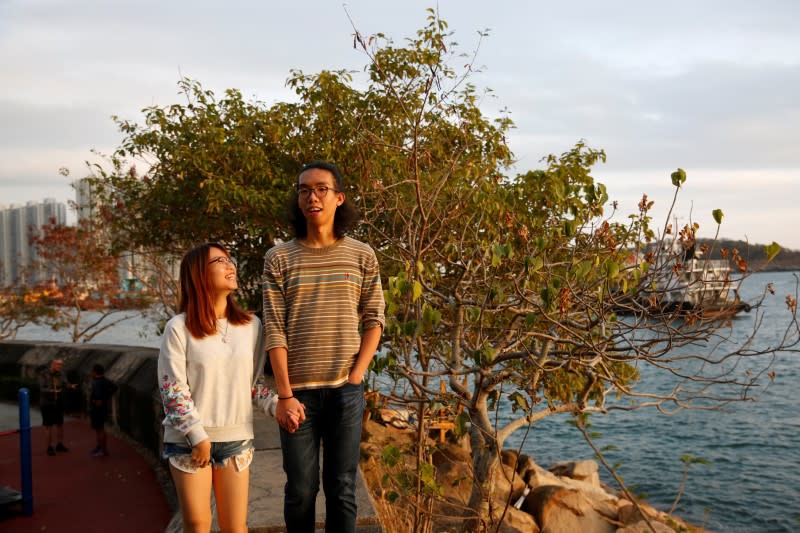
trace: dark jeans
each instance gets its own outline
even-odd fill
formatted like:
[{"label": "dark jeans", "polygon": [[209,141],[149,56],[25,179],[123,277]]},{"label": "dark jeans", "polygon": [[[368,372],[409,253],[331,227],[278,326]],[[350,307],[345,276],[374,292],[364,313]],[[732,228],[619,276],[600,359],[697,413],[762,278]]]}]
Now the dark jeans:
[{"label": "dark jeans", "polygon": [[356,514],[355,486],[359,463],[362,420],[365,404],[362,384],[354,385],[346,383],[343,387],[294,391],[294,395],[305,407],[306,419],[295,433],[289,433],[281,427],[280,433],[283,456],[283,467],[287,477],[284,505],[284,516],[288,533],[313,533],[315,526],[315,502],[319,487],[319,455],[321,442],[323,455],[323,487],[326,503],[326,533],[346,533],[355,531]]}]

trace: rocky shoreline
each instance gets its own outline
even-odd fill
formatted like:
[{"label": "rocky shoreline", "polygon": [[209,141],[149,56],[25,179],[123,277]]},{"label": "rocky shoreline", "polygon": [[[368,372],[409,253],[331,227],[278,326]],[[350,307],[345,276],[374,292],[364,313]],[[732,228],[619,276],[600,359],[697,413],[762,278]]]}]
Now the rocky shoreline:
[{"label": "rocky shoreline", "polygon": [[[673,533],[677,532],[706,533],[702,529],[640,501],[632,501],[600,480],[597,461],[591,460],[561,462],[546,468],[538,465],[532,457],[506,449],[502,454],[502,473],[495,483],[495,491],[491,496],[493,514],[503,522],[499,531],[507,533],[575,533]],[[414,449],[415,434],[413,430],[396,428],[375,420],[367,420],[364,425],[364,436],[361,447],[361,467],[383,527],[387,533],[403,533],[414,530],[413,491],[404,487],[403,469],[413,469],[416,456]],[[469,445],[450,437],[442,444],[430,439],[436,483],[440,488],[438,496],[431,499],[427,510],[432,531],[457,531],[469,513],[467,505],[473,481]]]}]

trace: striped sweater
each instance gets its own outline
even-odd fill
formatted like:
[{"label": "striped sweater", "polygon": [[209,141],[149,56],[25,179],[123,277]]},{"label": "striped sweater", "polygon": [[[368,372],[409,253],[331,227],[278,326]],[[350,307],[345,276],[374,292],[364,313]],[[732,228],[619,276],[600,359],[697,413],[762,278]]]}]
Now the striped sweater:
[{"label": "striped sweater", "polygon": [[340,386],[346,382],[359,350],[362,331],[385,324],[384,303],[377,260],[373,250],[366,244],[345,236],[327,248],[310,248],[295,240],[276,245],[266,253],[264,269],[263,304],[266,350],[279,347],[286,347],[289,380],[293,389],[304,389]]}]

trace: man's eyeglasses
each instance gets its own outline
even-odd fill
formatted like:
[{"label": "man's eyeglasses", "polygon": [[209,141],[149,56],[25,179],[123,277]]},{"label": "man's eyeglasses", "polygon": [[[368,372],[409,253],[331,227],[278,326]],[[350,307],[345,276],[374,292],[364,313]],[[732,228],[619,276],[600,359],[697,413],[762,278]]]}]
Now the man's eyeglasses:
[{"label": "man's eyeglasses", "polygon": [[225,256],[219,256],[209,261],[209,265],[216,263],[220,263],[224,265],[230,265],[234,267],[235,268],[236,267],[236,263],[232,258]]},{"label": "man's eyeglasses", "polygon": [[325,186],[317,186],[313,187],[301,186],[297,186],[297,193],[301,199],[308,199],[313,191],[316,196],[320,200],[325,198],[329,190],[333,190],[335,192],[341,192],[336,189],[331,187]]}]

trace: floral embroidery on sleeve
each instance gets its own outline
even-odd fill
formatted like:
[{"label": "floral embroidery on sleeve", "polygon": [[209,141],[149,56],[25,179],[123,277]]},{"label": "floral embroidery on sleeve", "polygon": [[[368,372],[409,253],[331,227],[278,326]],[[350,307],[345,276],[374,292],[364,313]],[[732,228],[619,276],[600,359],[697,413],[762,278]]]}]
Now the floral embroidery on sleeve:
[{"label": "floral embroidery on sleeve", "polygon": [[186,391],[181,389],[176,380],[170,380],[169,375],[164,374],[161,381],[160,388],[160,392],[164,408],[165,418],[164,422],[185,434],[195,425],[198,421],[194,415],[195,409],[194,403],[190,394]]}]

